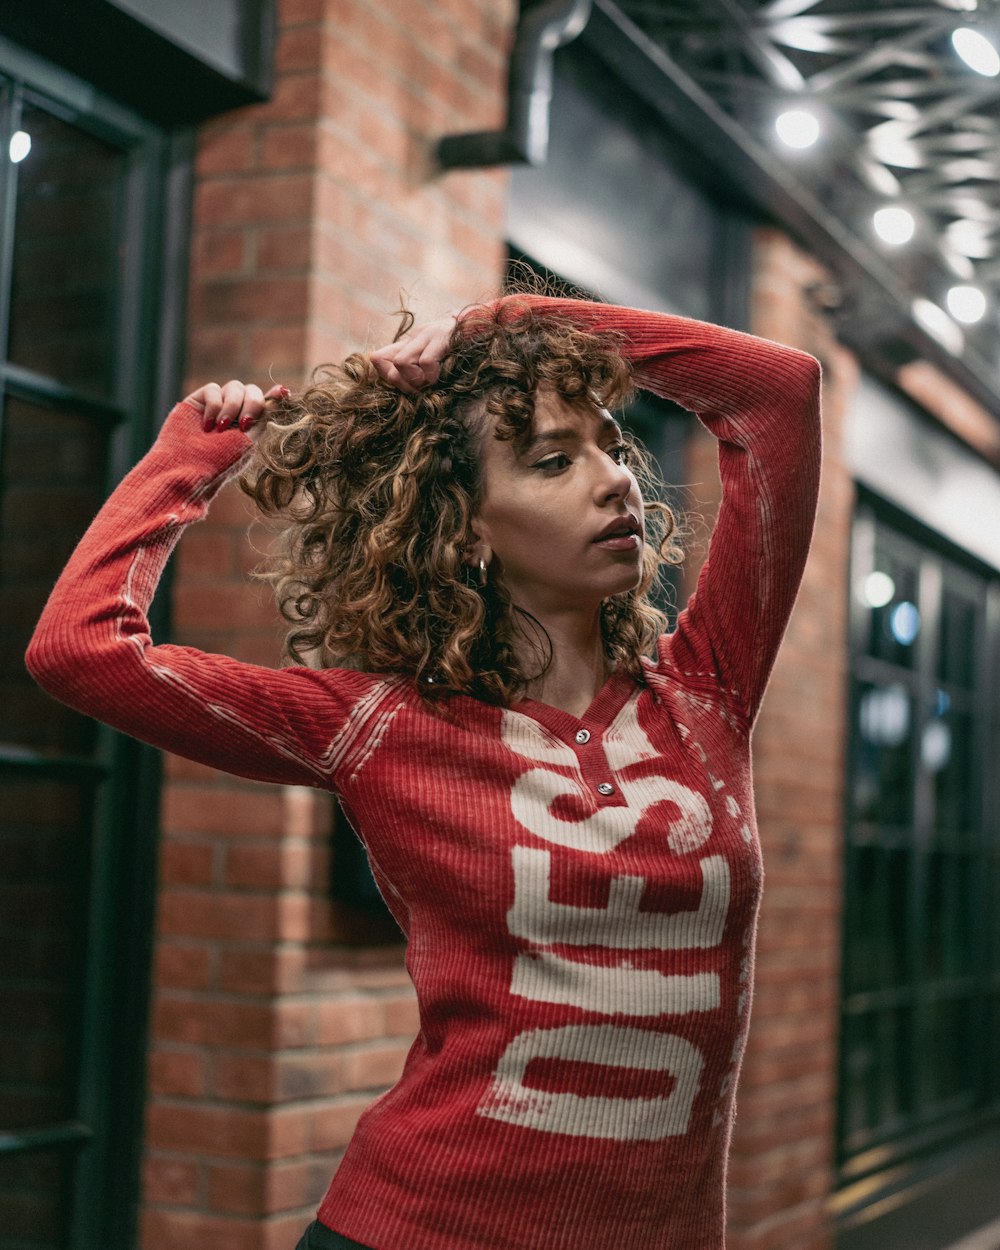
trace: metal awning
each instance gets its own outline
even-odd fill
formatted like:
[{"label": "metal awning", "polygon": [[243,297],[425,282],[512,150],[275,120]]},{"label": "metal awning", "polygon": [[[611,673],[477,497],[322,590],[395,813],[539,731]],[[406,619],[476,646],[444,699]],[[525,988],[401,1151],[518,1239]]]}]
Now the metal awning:
[{"label": "metal awning", "polygon": [[[958,29],[978,31],[1000,46],[1000,0],[593,0],[581,24],[581,0],[526,5],[511,65],[511,123],[516,123],[515,90],[523,102],[519,120],[531,119],[530,145],[505,144],[508,160],[545,158],[539,119],[555,46],[576,37],[686,142],[717,191],[781,223],[834,271],[841,293],[837,310],[843,336],[868,362],[888,371],[918,354],[939,364],[997,416],[1000,412],[1000,77],[975,72],[958,54],[951,38]],[[789,110],[809,111],[818,123],[819,139],[807,149],[786,147],[775,130],[776,118]],[[977,325],[962,324],[947,311],[948,290],[955,286],[976,286],[986,295],[987,313]],[[873,214],[886,207],[904,208],[914,219],[913,238],[895,246],[877,237]],[[475,164],[476,141],[487,136],[462,136],[441,145],[445,165]]]}]

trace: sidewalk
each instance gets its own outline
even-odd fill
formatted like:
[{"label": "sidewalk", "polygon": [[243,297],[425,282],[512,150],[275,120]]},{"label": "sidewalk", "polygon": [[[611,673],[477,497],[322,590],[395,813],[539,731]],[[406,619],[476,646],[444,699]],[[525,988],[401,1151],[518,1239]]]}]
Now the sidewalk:
[{"label": "sidewalk", "polygon": [[1000,1134],[984,1139],[982,1150],[972,1157],[967,1157],[918,1182],[903,1192],[891,1195],[866,1212],[859,1222],[843,1229],[837,1238],[837,1250],[1000,1250]]}]

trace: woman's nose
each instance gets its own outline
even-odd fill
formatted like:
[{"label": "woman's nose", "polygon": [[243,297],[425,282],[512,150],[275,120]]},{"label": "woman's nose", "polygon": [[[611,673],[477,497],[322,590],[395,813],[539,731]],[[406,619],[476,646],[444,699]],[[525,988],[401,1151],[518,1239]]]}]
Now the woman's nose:
[{"label": "woman's nose", "polygon": [[598,493],[602,502],[615,498],[623,498],[627,496],[631,488],[633,479],[627,468],[606,457],[606,468],[598,484]]}]

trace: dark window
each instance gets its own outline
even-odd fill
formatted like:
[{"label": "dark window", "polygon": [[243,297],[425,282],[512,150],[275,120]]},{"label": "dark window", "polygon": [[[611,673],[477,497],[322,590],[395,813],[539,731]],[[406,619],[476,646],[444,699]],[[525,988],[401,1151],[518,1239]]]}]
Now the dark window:
[{"label": "dark window", "polygon": [[[0,1198],[0,1250],[123,1250],[131,1245],[135,1197],[155,840],[138,832],[154,827],[155,765],[151,754],[51,700],[35,687],[23,666],[24,649],[52,583],[109,488],[150,436],[156,372],[161,258],[167,246],[164,180],[171,149],[159,130],[4,43],[0,52],[0,713]],[[167,363],[159,376],[173,389]]]},{"label": "dark window", "polygon": [[1000,980],[999,897],[1000,837],[990,753],[997,729],[996,671],[1000,626],[996,609],[1000,580],[933,543],[913,537],[866,502],[856,519],[851,586],[851,719],[847,784],[839,1148],[844,1175],[850,1178],[969,1127],[999,1109],[995,1053]]}]

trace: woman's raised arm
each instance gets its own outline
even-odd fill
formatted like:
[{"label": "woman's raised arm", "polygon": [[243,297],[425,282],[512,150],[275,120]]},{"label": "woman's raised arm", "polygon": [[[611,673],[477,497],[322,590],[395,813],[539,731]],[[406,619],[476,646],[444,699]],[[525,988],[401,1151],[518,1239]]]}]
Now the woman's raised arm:
[{"label": "woman's raised arm", "polygon": [[267,400],[279,397],[282,387],[267,392],[232,382],[200,388],[172,411],[151,451],[120,483],[85,534],[55,586],[29,646],[25,662],[34,677],[49,693],[72,707],[155,746],[243,776],[268,781],[315,785],[330,785],[329,749],[357,699],[370,691],[374,679],[358,673],[258,667],[186,647],[153,644],[146,614],[168,557],[188,524],[203,518],[214,495],[241,467],[252,447],[239,425],[249,432],[263,420]]}]

